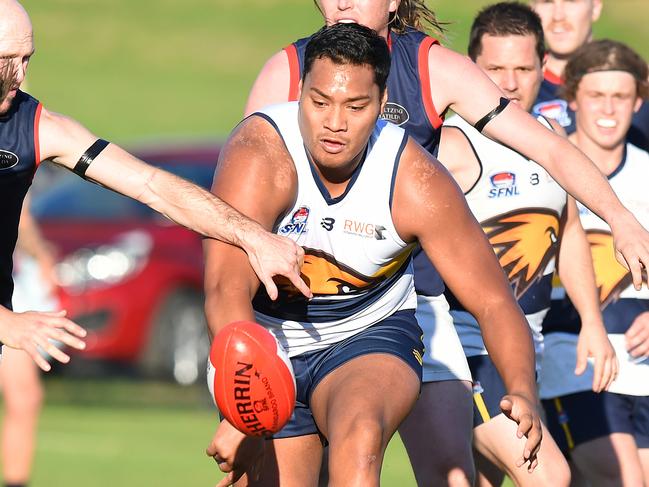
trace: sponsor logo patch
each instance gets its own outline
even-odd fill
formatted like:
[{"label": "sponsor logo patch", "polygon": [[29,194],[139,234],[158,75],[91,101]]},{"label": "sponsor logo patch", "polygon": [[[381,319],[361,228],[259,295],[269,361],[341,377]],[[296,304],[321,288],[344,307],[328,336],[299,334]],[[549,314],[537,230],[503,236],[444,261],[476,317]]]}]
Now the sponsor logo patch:
[{"label": "sponsor logo patch", "polygon": [[572,120],[568,110],[568,105],[565,100],[557,99],[537,104],[533,108],[533,113],[536,117],[540,115],[555,120],[563,127],[571,126]]},{"label": "sponsor logo patch", "polygon": [[370,223],[358,222],[358,221],[346,219],[344,223],[343,230],[345,233],[367,238],[373,238],[377,240],[386,240],[384,233],[386,229],[383,225],[377,225]]},{"label": "sponsor logo patch", "polygon": [[18,164],[19,160],[18,156],[12,152],[5,150],[0,149],[0,170],[10,169]]},{"label": "sponsor logo patch", "polygon": [[330,232],[333,228],[335,223],[335,218],[326,217],[322,219],[320,223],[321,227]]},{"label": "sponsor logo patch", "polygon": [[490,180],[492,188],[489,192],[489,198],[495,198],[515,196],[520,194],[516,185],[516,175],[511,172],[499,172],[490,176]]},{"label": "sponsor logo patch", "polygon": [[292,234],[299,235],[304,232],[307,225],[309,215],[310,211],[307,206],[302,206],[295,211],[291,218],[291,222],[279,228],[278,234],[285,236]]},{"label": "sponsor logo patch", "polygon": [[385,106],[380,118],[386,120],[399,126],[403,125],[408,121],[410,117],[408,111],[402,106],[396,103],[392,102],[388,102]]}]

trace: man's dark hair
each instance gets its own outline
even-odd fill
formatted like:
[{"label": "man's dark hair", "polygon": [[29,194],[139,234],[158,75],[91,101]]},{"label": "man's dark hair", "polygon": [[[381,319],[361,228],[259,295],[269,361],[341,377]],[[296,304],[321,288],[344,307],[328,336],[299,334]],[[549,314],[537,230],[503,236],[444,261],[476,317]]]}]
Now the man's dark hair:
[{"label": "man's dark hair", "polygon": [[624,71],[632,75],[636,79],[637,96],[644,99],[649,99],[649,69],[643,58],[632,49],[623,43],[605,39],[590,42],[579,48],[571,57],[564,70],[564,84],[560,92],[561,96],[570,101],[574,100],[581,79],[587,74],[602,71]]},{"label": "man's dark hair", "polygon": [[482,39],[485,34],[496,37],[533,35],[536,39],[536,51],[541,62],[543,62],[545,55],[545,44],[542,23],[539,16],[527,5],[517,2],[501,2],[489,6],[480,11],[474,21],[471,29],[468,50],[469,57],[475,62],[482,51]]},{"label": "man's dark hair", "polygon": [[302,81],[312,69],[313,64],[317,59],[326,58],[339,65],[349,64],[357,66],[369,65],[374,71],[374,81],[378,86],[382,96],[385,90],[391,64],[389,49],[384,38],[380,36],[373,30],[358,24],[346,24],[342,23],[324,27],[312,36],[306,47]]}]

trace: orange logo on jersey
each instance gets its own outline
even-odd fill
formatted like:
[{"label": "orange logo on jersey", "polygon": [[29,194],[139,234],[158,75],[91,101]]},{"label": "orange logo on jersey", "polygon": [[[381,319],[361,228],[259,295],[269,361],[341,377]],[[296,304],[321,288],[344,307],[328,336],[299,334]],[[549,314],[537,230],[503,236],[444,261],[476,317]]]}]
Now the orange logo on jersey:
[{"label": "orange logo on jersey", "polygon": [[632,283],[632,277],[629,271],[618,262],[615,256],[615,251],[613,242],[613,238],[610,232],[599,230],[587,230],[587,236],[591,250],[597,286],[599,291],[599,297],[603,307],[616,300],[619,296],[620,292]]},{"label": "orange logo on jersey", "polygon": [[[305,253],[304,262],[301,271],[301,276],[312,291],[314,295],[347,295],[354,294],[372,289],[385,280],[390,278],[400,269],[410,256],[411,247],[409,245],[403,252],[377,271],[374,275],[370,276],[363,275],[352,268],[339,262],[331,255],[320,250],[308,248],[304,248]],[[282,290],[290,295],[296,293],[295,289],[289,290],[286,285],[282,285]]]},{"label": "orange logo on jersey", "polygon": [[543,208],[530,208],[517,210],[486,220],[481,224],[501,264],[514,288],[514,293],[517,299],[524,294],[531,284],[540,278],[548,263],[556,253],[559,229],[559,217],[556,212]]}]

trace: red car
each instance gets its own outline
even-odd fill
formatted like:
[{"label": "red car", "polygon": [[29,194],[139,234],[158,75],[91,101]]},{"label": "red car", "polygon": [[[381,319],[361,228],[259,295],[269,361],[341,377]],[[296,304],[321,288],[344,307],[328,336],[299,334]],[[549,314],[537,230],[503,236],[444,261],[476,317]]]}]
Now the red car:
[{"label": "red car", "polygon": [[[69,316],[88,330],[87,349],[81,353],[88,358],[134,364],[146,375],[171,377],[183,384],[193,383],[204,374],[208,345],[203,306],[203,256],[200,236],[169,221],[144,205],[88,182],[66,171],[62,175],[37,177],[32,209],[41,224],[44,236],[56,246],[61,260],[57,270],[62,284],[61,301]],[[187,149],[164,149],[138,152],[140,158],[205,187],[211,184],[219,147],[213,145]]]}]

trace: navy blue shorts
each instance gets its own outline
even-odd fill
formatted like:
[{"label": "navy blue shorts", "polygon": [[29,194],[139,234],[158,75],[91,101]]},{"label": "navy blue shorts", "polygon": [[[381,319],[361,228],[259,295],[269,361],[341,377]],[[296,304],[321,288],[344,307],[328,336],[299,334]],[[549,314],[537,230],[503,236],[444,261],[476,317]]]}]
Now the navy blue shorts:
[{"label": "navy blue shorts", "polygon": [[294,437],[320,433],[309,406],[312,393],[321,380],[333,371],[347,362],[360,356],[376,353],[384,353],[396,356],[411,366],[421,381],[422,374],[422,358],[424,350],[421,330],[417,323],[414,310],[401,310],[376,324],[349,338],[324,349],[307,352],[291,358],[292,364],[296,379],[297,391],[296,405],[293,415],[285,427],[272,438]]},{"label": "navy blue shorts", "polygon": [[492,418],[502,413],[500,406],[500,401],[507,393],[506,387],[495,366],[488,355],[476,355],[478,356],[467,357],[473,380],[473,428],[487,422]]},{"label": "navy blue shorts", "polygon": [[649,448],[649,396],[635,396],[603,392],[599,394],[591,391],[585,391],[541,401],[546,413],[548,429],[564,454],[567,454],[578,445],[614,433],[627,433],[633,435],[639,448]]}]

